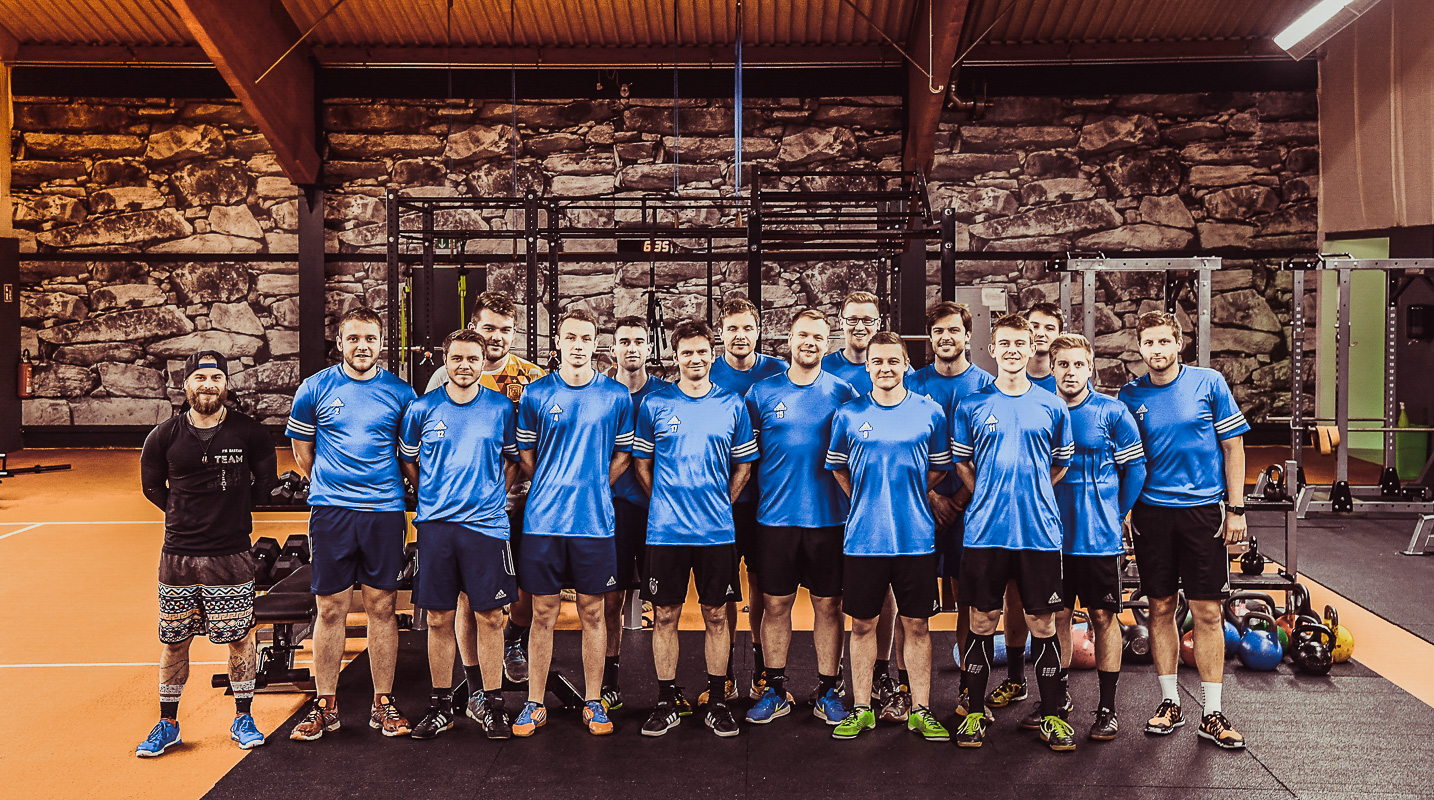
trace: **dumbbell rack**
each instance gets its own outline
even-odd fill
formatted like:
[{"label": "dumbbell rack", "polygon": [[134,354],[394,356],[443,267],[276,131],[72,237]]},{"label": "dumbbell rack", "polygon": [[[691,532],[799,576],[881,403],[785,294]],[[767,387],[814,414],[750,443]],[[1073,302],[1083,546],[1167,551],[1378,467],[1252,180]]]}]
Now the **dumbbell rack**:
[{"label": "dumbbell rack", "polygon": [[[1298,581],[1297,563],[1298,559],[1297,547],[1299,516],[1295,499],[1273,501],[1257,495],[1246,495],[1244,502],[1247,514],[1264,513],[1284,513],[1284,544],[1285,560],[1280,570],[1254,575],[1247,575],[1237,571],[1229,573],[1230,591],[1259,590],[1288,592]],[[1140,588],[1138,567],[1133,561],[1122,574],[1122,588]],[[1297,463],[1292,459],[1284,462],[1285,476],[1297,475]]]}]

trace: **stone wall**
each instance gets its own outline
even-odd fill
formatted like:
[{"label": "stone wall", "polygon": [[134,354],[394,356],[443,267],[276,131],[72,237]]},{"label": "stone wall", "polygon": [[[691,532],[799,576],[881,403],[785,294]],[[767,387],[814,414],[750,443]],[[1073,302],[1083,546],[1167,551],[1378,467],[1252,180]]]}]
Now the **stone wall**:
[{"label": "stone wall", "polygon": [[[147,99],[17,98],[14,176],[21,250],[72,254],[73,260],[22,263],[25,344],[44,359],[37,369],[37,398],[25,403],[25,424],[148,424],[168,416],[180,398],[174,368],[193,348],[212,347],[238,356],[232,383],[241,406],[268,422],[281,423],[297,380],[297,274],[293,262],[98,262],[86,253],[294,253],[298,248],[295,192],[242,108],[231,102]],[[932,184],[932,203],[956,207],[964,249],[1039,250],[1313,246],[1317,157],[1313,94],[1127,96],[1101,99],[1001,99],[981,118],[949,112],[942,123]],[[517,108],[520,158],[513,164],[509,103],[480,101],[418,102],[335,100],[325,105],[326,247],[330,253],[383,253],[385,188],[430,195],[503,195],[533,187],[547,195],[638,194],[671,189],[673,148],[680,144],[679,182],[685,196],[731,195],[734,120],[729,101],[682,100],[680,143],[671,138],[671,101],[635,99],[531,102]],[[744,113],[744,162],[791,168],[899,168],[902,120],[899,97],[749,100]],[[1254,418],[1287,404],[1279,370],[1287,370],[1288,279],[1252,262],[1218,277],[1216,359]],[[773,264],[764,277],[769,336],[780,332],[796,308],[813,303],[830,311],[847,291],[876,286],[869,264]],[[1100,276],[1100,381],[1112,387],[1139,369],[1129,325],[1160,294],[1158,278]],[[647,263],[573,264],[560,276],[563,306],[584,305],[605,319],[646,312]],[[387,309],[383,264],[334,261],[327,266],[327,321],[360,304]],[[668,324],[705,313],[706,264],[673,262],[657,270]],[[1022,303],[1055,295],[1053,279],[1036,263],[981,261],[961,264],[962,282],[1011,284]],[[720,292],[745,288],[745,261],[716,265]],[[522,224],[500,214],[462,214],[465,225],[502,229]],[[520,289],[517,269],[497,266],[490,273],[491,288]],[[846,179],[806,179],[797,188],[828,189]],[[600,213],[581,222],[607,224]]]}]

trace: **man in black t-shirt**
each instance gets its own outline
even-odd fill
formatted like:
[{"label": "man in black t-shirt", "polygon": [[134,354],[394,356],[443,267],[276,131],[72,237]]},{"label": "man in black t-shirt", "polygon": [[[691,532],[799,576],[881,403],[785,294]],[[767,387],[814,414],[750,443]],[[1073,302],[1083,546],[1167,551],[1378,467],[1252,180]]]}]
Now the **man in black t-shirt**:
[{"label": "man in black t-shirt", "polygon": [[212,643],[229,645],[229,675],[237,710],[230,737],[246,751],[265,742],[251,715],[255,676],[253,561],[250,556],[253,505],[267,497],[277,481],[275,447],[269,434],[254,419],[226,407],[227,360],[213,350],[196,353],[185,362],[184,385],[189,410],[157,426],[147,437],[140,457],[143,494],[165,513],[165,535],[159,567],[159,638],[164,645],[160,665],[160,721],[135,751],[138,757],[155,757],[181,742],[177,720],[179,699],[189,674],[189,645],[194,635],[207,635]]}]

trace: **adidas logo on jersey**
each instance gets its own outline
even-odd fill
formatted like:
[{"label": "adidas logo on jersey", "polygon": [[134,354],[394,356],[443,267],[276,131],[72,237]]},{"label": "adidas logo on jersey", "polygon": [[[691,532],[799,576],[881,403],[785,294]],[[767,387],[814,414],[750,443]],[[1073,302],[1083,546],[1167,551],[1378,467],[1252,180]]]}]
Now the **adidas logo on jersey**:
[{"label": "adidas logo on jersey", "polygon": [[1221,589],[1222,592],[1227,592],[1231,591],[1231,585],[1228,581],[1224,583]]},{"label": "adidas logo on jersey", "polygon": [[1144,416],[1149,411],[1145,404],[1142,403],[1140,407],[1135,412],[1139,419],[1139,420],[1143,422]]},{"label": "adidas logo on jersey", "polygon": [[869,436],[873,429],[869,422],[864,422],[858,429],[863,439],[869,438]]},{"label": "adidas logo on jersey", "polygon": [[649,590],[652,595],[656,595],[657,593],[659,584],[656,578],[651,578],[649,581]]},{"label": "adidas logo on jersey", "polygon": [[735,595],[733,587],[729,584],[726,588],[726,595],[731,596]]},{"label": "adidas logo on jersey", "polygon": [[507,597],[505,590],[500,589],[495,596],[494,600],[501,600]]},{"label": "adidas logo on jersey", "polygon": [[1058,603],[1062,601],[1058,593],[1054,592],[1053,593],[1047,602],[1054,603]]},{"label": "adidas logo on jersey", "polygon": [[676,432],[677,428],[681,423],[680,418],[675,414],[668,420],[669,428],[669,433]]},{"label": "adidas logo on jersey", "polygon": [[1116,602],[1113,596],[1109,592],[1103,597],[1103,602],[1112,603]]},{"label": "adidas logo on jersey", "polygon": [[994,432],[995,428],[999,424],[999,420],[992,413],[983,421],[989,431]]},{"label": "adidas logo on jersey", "polygon": [[340,397],[335,399],[329,406],[331,408],[336,408],[334,409],[345,407]]},{"label": "adidas logo on jersey", "polygon": [[442,438],[445,436],[447,428],[444,422],[440,420],[434,428],[437,433],[438,437]]},{"label": "adidas logo on jersey", "polygon": [[611,587],[616,585],[615,577],[610,577],[605,586]]},{"label": "adidas logo on jersey", "polygon": [[564,412],[560,405],[555,402],[549,410],[549,413],[552,414],[554,422],[558,420],[560,414]]},{"label": "adidas logo on jersey", "polygon": [[787,410],[787,408],[784,403],[780,402],[774,409],[777,419],[784,419],[784,416]]}]

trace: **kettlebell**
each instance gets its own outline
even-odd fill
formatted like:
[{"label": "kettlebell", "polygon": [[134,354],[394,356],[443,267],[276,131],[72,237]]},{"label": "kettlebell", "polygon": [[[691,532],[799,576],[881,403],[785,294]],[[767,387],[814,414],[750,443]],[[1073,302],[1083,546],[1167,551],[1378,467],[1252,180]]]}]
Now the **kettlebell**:
[{"label": "kettlebell", "polygon": [[1122,625],[1123,644],[1122,649],[1123,658],[1130,663],[1153,663],[1153,655],[1150,647],[1149,604],[1147,600],[1126,602],[1126,608],[1131,610],[1135,620],[1132,625]]},{"label": "kettlebell", "polygon": [[1181,662],[1190,667],[1194,668],[1198,667],[1195,654],[1194,643],[1194,632],[1191,630],[1182,635],[1180,642],[1180,656]]},{"label": "kettlebell", "polygon": [[1096,668],[1096,660],[1094,636],[1088,617],[1082,612],[1076,611],[1073,615],[1074,619],[1081,622],[1072,625],[1072,641],[1071,668],[1086,670]]},{"label": "kettlebell", "polygon": [[1326,605],[1324,611],[1324,618],[1326,626],[1333,632],[1335,638],[1332,653],[1334,663],[1344,663],[1351,658],[1354,647],[1354,640],[1351,632],[1345,627],[1340,625],[1337,610],[1332,606]]},{"label": "kettlebell", "polygon": [[[1281,614],[1272,596],[1263,592],[1245,591],[1232,592],[1225,605],[1226,611],[1226,620],[1231,622],[1243,631],[1242,620],[1251,612],[1259,612],[1270,619],[1268,629],[1276,632],[1282,647],[1288,647],[1288,635],[1273,619]],[[1255,623],[1257,628],[1264,629],[1266,624],[1262,619]]]},{"label": "kettlebell", "polygon": [[[1283,658],[1283,650],[1279,642],[1273,617],[1263,612],[1255,611],[1247,614],[1242,622],[1243,633],[1237,655],[1242,664],[1248,668],[1261,671],[1272,671],[1276,669]],[[1264,623],[1265,628],[1256,628],[1255,623]]]},{"label": "kettlebell", "polygon": [[1238,650],[1241,639],[1241,630],[1227,619],[1223,621],[1224,636],[1225,642],[1225,658],[1228,659],[1234,657]]},{"label": "kettlebell", "polygon": [[1290,656],[1295,668],[1301,673],[1313,675],[1325,675],[1329,673],[1334,662],[1333,649],[1337,641],[1336,635],[1330,627],[1314,619],[1307,617],[1301,617],[1295,626]]},{"label": "kettlebell", "polygon": [[1248,549],[1239,557],[1239,565],[1241,573],[1247,575],[1258,575],[1263,574],[1266,560],[1259,552],[1256,538],[1252,534],[1249,539]]},{"label": "kettlebell", "polygon": [[1281,502],[1289,500],[1283,468],[1277,464],[1271,464],[1263,472],[1261,476],[1257,481],[1257,492],[1266,502]]}]

